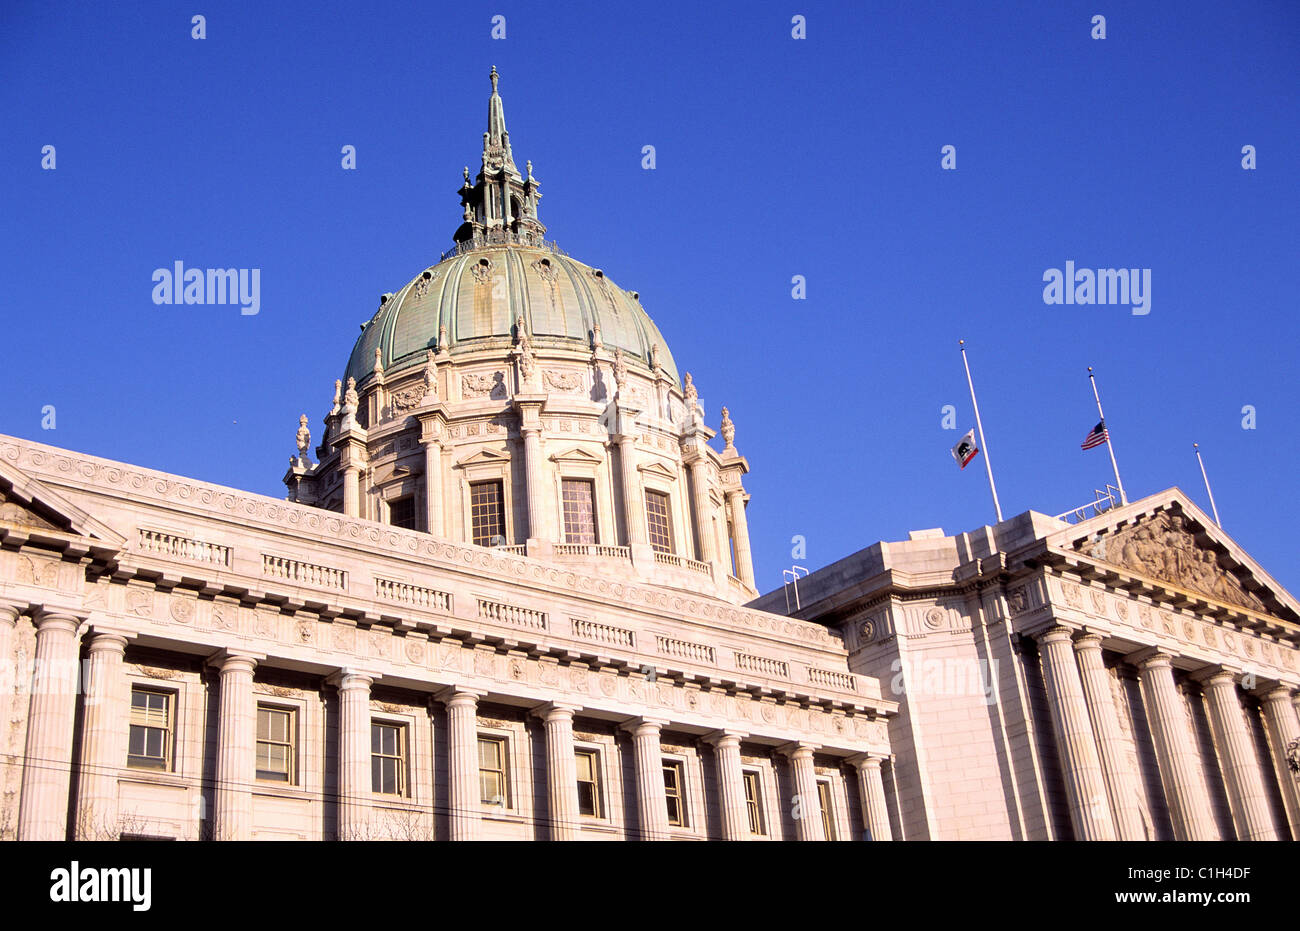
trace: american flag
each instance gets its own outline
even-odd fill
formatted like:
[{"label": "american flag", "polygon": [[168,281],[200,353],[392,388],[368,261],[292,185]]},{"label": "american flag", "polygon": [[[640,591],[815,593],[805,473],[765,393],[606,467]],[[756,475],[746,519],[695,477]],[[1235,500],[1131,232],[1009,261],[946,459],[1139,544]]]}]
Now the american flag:
[{"label": "american flag", "polygon": [[1088,450],[1107,443],[1108,441],[1108,433],[1103,419],[1099,422],[1085,438],[1081,445],[1081,450]]}]

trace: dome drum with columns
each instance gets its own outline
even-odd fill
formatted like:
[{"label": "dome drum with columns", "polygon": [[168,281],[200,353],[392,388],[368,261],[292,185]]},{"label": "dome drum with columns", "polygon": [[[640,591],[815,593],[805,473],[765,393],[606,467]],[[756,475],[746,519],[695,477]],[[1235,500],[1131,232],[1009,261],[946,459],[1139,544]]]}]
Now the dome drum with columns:
[{"label": "dome drum with columns", "polygon": [[385,294],[358,338],[336,392],[313,464],[302,431],[285,480],[291,500],[419,530],[451,540],[497,546],[549,561],[618,563],[648,581],[743,602],[755,596],[742,481],[749,465],[734,447],[734,426],[723,409],[724,449],[715,450],[691,376],[680,377],[670,350],[636,293],[619,288],[602,270],[576,261],[546,239],[537,212],[541,195],[529,161],[522,176],[515,166],[494,67],[481,169],[473,183],[466,168],[460,194],[463,216],[450,251],[397,292]]}]

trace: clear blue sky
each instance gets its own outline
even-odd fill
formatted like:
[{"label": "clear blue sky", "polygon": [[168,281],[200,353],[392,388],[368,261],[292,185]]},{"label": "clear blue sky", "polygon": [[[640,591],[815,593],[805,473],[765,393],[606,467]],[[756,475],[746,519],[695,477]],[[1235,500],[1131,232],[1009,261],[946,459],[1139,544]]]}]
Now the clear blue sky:
[{"label": "clear blue sky", "polygon": [[[1085,370],[1095,365],[1124,480],[1133,498],[1178,485],[1209,510],[1191,443],[1201,442],[1226,530],[1292,592],[1300,594],[1297,381],[1300,164],[1300,3],[1132,2],[576,3],[10,3],[0,6],[0,255],[5,320],[0,432],[277,496],[301,412],[316,433],[363,319],[446,248],[457,221],[461,166],[476,168],[486,121],[489,65],[497,65],[516,158],[533,160],[551,237],[641,296],[684,370],[693,371],[712,425],[726,403],[752,470],[750,519],[760,588],[778,587],[794,534],[805,535],[810,569],[913,528],[971,529],[993,518],[983,469],[957,470],[947,450],[973,422],[956,340],[966,338],[1005,512],[1065,512],[1112,477],[1105,449],[1078,449],[1097,417]],[[179,260],[196,267],[260,267],[262,310],[153,305],[151,271]],[[1045,306],[1042,274],[1065,264],[1152,268],[1151,313],[1138,317],[1122,306]],[[941,430],[942,405],[958,407],[959,430]],[[342,145],[357,146],[358,171],[340,169]],[[191,14],[207,16],[207,39],[191,40]],[[956,146],[958,170],[940,170],[940,148]],[[807,276],[807,301],[791,300],[791,276]],[[789,37],[794,13],[807,16],[807,40]],[[1107,39],[1090,39],[1092,15],[1107,16]],[[41,146],[56,145],[57,169],[41,170]],[[506,40],[490,38],[491,16],[506,16]],[[645,144],[657,147],[657,170],[639,167]],[[42,406],[56,405],[57,429],[41,429]],[[1241,169],[1245,144],[1257,147],[1258,170]],[[1257,429],[1242,430],[1242,406],[1256,407]]]}]

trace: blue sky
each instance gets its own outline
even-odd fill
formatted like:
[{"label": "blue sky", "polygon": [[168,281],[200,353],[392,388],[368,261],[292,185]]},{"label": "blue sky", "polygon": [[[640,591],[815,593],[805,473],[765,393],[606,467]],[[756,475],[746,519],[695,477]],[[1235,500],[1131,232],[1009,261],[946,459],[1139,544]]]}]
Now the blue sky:
[{"label": "blue sky", "polygon": [[[694,373],[711,424],[726,403],[751,465],[749,519],[760,589],[778,587],[796,533],[805,536],[810,569],[917,527],[967,531],[993,518],[982,468],[957,469],[947,451],[973,422],[956,341],[966,338],[1004,511],[1065,512],[1112,478],[1105,449],[1078,449],[1097,417],[1085,370],[1095,365],[1124,481],[1132,499],[1177,485],[1209,510],[1191,442],[1201,443],[1226,531],[1294,593],[1300,593],[1296,348],[1300,122],[1300,3],[908,2],[699,4],[355,3],[6,4],[0,10],[0,268],[4,283],[6,391],[0,393],[0,432],[277,496],[300,413],[308,412],[315,436],[362,320],[445,249],[457,224],[461,166],[477,169],[492,65],[497,65],[515,157],[532,160],[545,196],[540,217],[563,248],[641,295],[683,370]],[[261,308],[153,305],[151,272],[179,260],[193,266],[261,268]],[[1151,313],[1134,316],[1127,306],[1044,305],[1042,274],[1065,264],[1152,269]],[[342,145],[357,146],[357,171],[340,169]],[[958,407],[958,430],[940,429],[943,405]],[[207,16],[207,39],[190,38],[192,14]],[[956,146],[957,170],[940,169],[942,146]],[[806,276],[807,300],[791,299],[791,276]],[[1106,40],[1090,39],[1094,13],[1106,15]],[[807,17],[807,39],[790,38],[793,14]],[[657,169],[641,169],[641,146],[656,146]],[[42,146],[56,146],[57,169],[41,170]],[[506,16],[506,39],[490,38],[492,15]],[[1258,169],[1242,170],[1242,146],[1256,147]],[[56,406],[56,430],[41,429],[43,406]],[[1255,407],[1256,429],[1242,429],[1244,406]]]}]

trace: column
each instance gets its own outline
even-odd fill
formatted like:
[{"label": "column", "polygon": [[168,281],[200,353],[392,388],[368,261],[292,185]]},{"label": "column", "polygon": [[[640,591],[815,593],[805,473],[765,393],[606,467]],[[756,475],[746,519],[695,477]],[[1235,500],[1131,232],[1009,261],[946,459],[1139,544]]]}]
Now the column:
[{"label": "column", "polygon": [[481,795],[479,773],[477,739],[477,703],[480,693],[456,689],[446,703],[448,714],[449,773],[450,839],[455,841],[480,839],[481,834]]},{"label": "column", "polygon": [[370,695],[373,677],[358,672],[343,669],[331,679],[339,691],[339,740],[337,837],[341,840],[363,840],[367,838],[372,782],[371,770]]},{"label": "column", "polygon": [[23,608],[16,604],[0,601],[0,712],[7,708],[8,702],[16,690],[17,678],[13,653],[14,646],[14,632],[17,621],[23,612]]},{"label": "column", "polygon": [[575,755],[573,740],[573,716],[578,707],[551,703],[542,710],[547,758],[547,780],[550,822],[549,836],[553,840],[576,840],[580,834]]},{"label": "column", "polygon": [[34,674],[29,707],[18,828],[18,840],[66,840],[76,693],[79,669],[78,654],[78,618],[66,613],[42,612],[34,619],[37,627]]},{"label": "column", "polygon": [[1066,788],[1070,815],[1076,840],[1115,840],[1115,831],[1090,718],[1072,648],[1071,631],[1055,626],[1037,637],[1041,653],[1045,684]]},{"label": "column", "polygon": [[625,522],[628,546],[647,543],[644,510],[644,503],[637,472],[637,454],[634,436],[624,434],[619,436],[617,440],[620,451],[621,474],[625,514]]},{"label": "column", "polygon": [[1284,801],[1293,840],[1300,840],[1300,773],[1291,771],[1287,758],[1287,749],[1290,744],[1300,738],[1300,722],[1291,699],[1291,689],[1284,685],[1279,685],[1265,692],[1261,699],[1261,712],[1266,726],[1274,764]]},{"label": "column", "polygon": [[1141,811],[1138,804],[1138,790],[1127,762],[1127,756],[1111,687],[1111,680],[1104,663],[1101,636],[1089,632],[1076,639],[1074,645],[1088,714],[1092,727],[1117,836],[1121,840],[1147,840]]},{"label": "column", "polygon": [[1242,710],[1237,694],[1235,676],[1230,670],[1218,669],[1203,680],[1203,687],[1220,768],[1223,775],[1238,840],[1278,840],[1252,742],[1247,732]]},{"label": "column", "polygon": [[360,492],[359,487],[359,469],[355,466],[344,466],[343,471],[343,485],[344,495],[343,504],[345,517],[359,517]]},{"label": "column", "polygon": [[820,813],[820,804],[814,768],[814,745],[801,742],[788,752],[796,795],[794,817],[797,839],[801,841],[825,841],[826,837]]},{"label": "column", "polygon": [[1217,831],[1211,819],[1208,794],[1197,769],[1191,736],[1181,699],[1176,688],[1169,654],[1154,650],[1137,663],[1169,812],[1177,840],[1217,840]]},{"label": "column", "polygon": [[882,757],[863,755],[850,760],[858,773],[863,821],[869,839],[875,841],[892,841],[892,835],[882,775]]},{"label": "column", "polygon": [[539,428],[534,427],[522,429],[524,445],[528,510],[528,538],[540,540],[551,540],[547,527],[547,503]]},{"label": "column", "polygon": [[214,838],[218,840],[250,840],[252,835],[252,787],[255,780],[256,712],[253,690],[253,672],[258,661],[255,657],[243,654],[227,654],[220,659],[219,706],[215,802],[213,828]]},{"label": "column", "polygon": [[77,814],[74,828],[76,840],[116,840],[119,835],[118,810],[118,773],[126,761],[129,707],[122,668],[126,638],[120,634],[97,630],[89,640],[87,668],[84,685],[83,714],[77,792]]},{"label": "column", "polygon": [[737,577],[750,588],[756,588],[755,583],[743,490],[733,490],[726,493],[727,504],[730,512],[737,566]]},{"label": "column", "polygon": [[437,440],[426,440],[424,444],[425,458],[425,484],[426,528],[428,533],[440,537],[446,537],[446,532],[443,524],[442,475],[442,448]]},{"label": "column", "polygon": [[638,721],[630,728],[633,735],[638,813],[639,840],[667,840],[669,830],[660,736],[662,721],[644,718]]},{"label": "column", "polygon": [[749,840],[751,835],[741,762],[740,746],[743,733],[732,731],[726,731],[709,739],[715,749],[719,785],[723,840],[732,841]]},{"label": "column", "polygon": [[707,487],[707,459],[702,455],[688,463],[693,494],[693,505],[694,517],[699,543],[698,559],[703,562],[713,563],[716,558],[716,540]]}]

